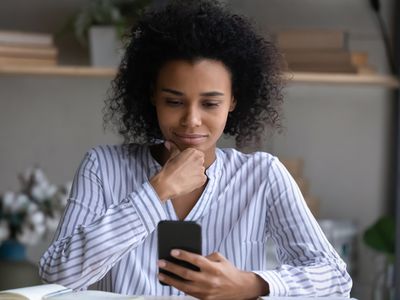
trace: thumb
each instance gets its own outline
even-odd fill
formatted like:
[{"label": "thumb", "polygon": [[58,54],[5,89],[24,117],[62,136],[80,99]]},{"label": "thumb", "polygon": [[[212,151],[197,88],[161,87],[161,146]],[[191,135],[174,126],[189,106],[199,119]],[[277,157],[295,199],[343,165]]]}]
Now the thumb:
[{"label": "thumb", "polygon": [[169,141],[165,141],[164,145],[169,152],[170,154],[169,159],[170,159],[176,156],[181,152],[177,146],[173,143]]}]

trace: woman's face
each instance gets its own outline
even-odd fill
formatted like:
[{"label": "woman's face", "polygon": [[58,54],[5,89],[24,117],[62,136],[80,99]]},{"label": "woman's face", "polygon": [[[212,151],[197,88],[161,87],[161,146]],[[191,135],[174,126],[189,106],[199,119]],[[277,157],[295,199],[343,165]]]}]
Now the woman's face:
[{"label": "woman's face", "polygon": [[234,109],[235,105],[232,94],[232,86],[230,72],[221,62],[209,59],[203,59],[193,62],[182,60],[174,60],[167,63],[160,69],[156,83],[153,100],[157,113],[159,125],[164,138],[176,144],[181,151],[190,147],[203,151],[208,158],[214,157],[216,144],[223,132],[227,119],[228,113]]}]

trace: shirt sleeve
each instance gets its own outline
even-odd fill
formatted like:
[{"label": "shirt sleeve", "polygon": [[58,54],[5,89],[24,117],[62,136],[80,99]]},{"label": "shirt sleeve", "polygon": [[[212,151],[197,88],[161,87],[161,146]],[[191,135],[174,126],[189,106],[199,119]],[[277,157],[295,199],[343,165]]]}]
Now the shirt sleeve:
[{"label": "shirt sleeve", "polygon": [[308,208],[298,187],[294,180],[283,165],[275,158],[272,162],[269,171],[266,189],[268,207],[267,221],[269,234],[277,246],[277,255],[281,265],[274,270],[262,271],[253,271],[269,283],[270,296],[335,296],[349,297],[352,284],[352,280],[346,270],[346,265],[327,240],[320,227]]},{"label": "shirt sleeve", "polygon": [[141,186],[114,205],[105,207],[104,185],[99,175],[99,167],[95,156],[89,152],[82,162],[75,176],[68,203],[52,243],[40,259],[39,266],[39,274],[46,283],[57,283],[76,290],[83,289],[102,278],[124,255],[142,243],[150,233],[154,231],[159,221],[167,218],[158,196],[148,181],[144,182]]}]

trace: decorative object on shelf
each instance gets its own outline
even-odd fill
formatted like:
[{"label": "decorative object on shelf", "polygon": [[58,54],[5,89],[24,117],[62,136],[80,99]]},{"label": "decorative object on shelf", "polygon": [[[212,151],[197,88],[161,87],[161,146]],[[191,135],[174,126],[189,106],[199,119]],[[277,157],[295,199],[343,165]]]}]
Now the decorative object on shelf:
[{"label": "decorative object on shelf", "polygon": [[293,29],[279,32],[276,35],[276,41],[283,54],[285,60],[290,71],[299,72],[308,72],[342,74],[374,74],[375,70],[368,63],[368,54],[365,52],[353,52],[348,49],[348,33],[341,30],[309,29]]},{"label": "decorative object on shelf", "polygon": [[90,51],[90,61],[92,66],[99,67],[114,67],[118,66],[122,58],[123,52],[123,48],[122,43],[117,34],[116,29],[112,26],[92,26],[89,31]]},{"label": "decorative object on shelf", "polygon": [[55,231],[64,208],[70,191],[71,183],[58,187],[50,183],[41,169],[36,167],[28,169],[19,176],[21,187],[20,192],[6,192],[0,196],[0,260],[23,260],[25,257],[25,245],[35,245],[44,235],[48,231]]},{"label": "decorative object on shelf", "polygon": [[395,218],[392,216],[384,216],[379,219],[364,232],[363,237],[365,244],[384,256],[380,261],[375,263],[377,272],[374,282],[373,293],[373,300],[395,300],[394,270],[395,254]]},{"label": "decorative object on shelf", "polygon": [[33,32],[9,31],[0,30],[0,66],[37,66],[41,67],[46,66],[53,66],[57,64],[58,51],[54,44],[52,34]]},{"label": "decorative object on shelf", "polygon": [[91,0],[83,9],[73,16],[67,23],[63,31],[73,31],[78,41],[85,46],[89,45],[92,66],[111,67],[116,67],[120,61],[123,50],[123,44],[122,40],[126,29],[133,25],[137,18],[148,4],[152,1],[150,0]]}]

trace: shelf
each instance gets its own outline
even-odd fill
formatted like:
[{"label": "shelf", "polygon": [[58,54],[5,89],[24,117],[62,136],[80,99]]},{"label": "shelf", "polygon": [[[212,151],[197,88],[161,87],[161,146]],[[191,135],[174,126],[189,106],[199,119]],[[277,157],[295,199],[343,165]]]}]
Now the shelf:
[{"label": "shelf", "polygon": [[316,73],[303,73],[297,72],[295,73],[285,75],[289,82],[297,83],[320,84],[362,85],[369,86],[381,86],[391,88],[400,88],[400,81],[396,77],[387,75],[375,74],[348,74]]},{"label": "shelf", "polygon": [[[391,88],[399,88],[400,84],[399,80],[392,76],[375,74],[343,74],[321,73],[304,73],[296,72],[294,73],[285,73],[285,78],[290,84],[294,83],[305,84],[335,84],[354,85],[377,86],[381,86]],[[88,66],[47,66],[43,67],[31,66],[0,66],[0,74],[29,75],[44,75],[67,76],[105,77],[109,77],[112,78],[115,74],[116,70],[112,68],[96,68]]]},{"label": "shelf", "polygon": [[67,76],[71,76],[102,77],[114,77],[116,70],[112,68],[96,68],[88,66],[45,66],[41,67],[37,66],[13,66],[0,66],[0,74],[28,75],[44,75]]}]

